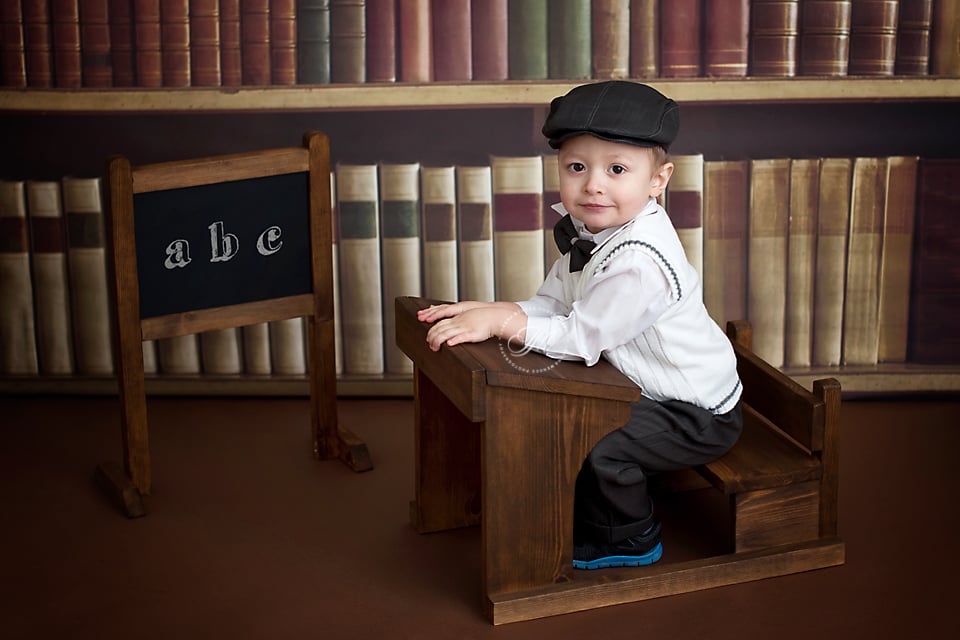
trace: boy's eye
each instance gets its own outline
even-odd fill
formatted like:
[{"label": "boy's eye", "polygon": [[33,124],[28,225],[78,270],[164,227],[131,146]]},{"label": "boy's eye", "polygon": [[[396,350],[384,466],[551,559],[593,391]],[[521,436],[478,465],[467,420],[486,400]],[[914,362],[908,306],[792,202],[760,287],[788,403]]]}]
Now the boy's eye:
[{"label": "boy's eye", "polygon": [[610,169],[611,172],[616,175],[620,175],[626,171],[626,168],[621,165],[613,165]]},{"label": "boy's eye", "polygon": [[580,172],[585,170],[585,166],[581,163],[578,162],[574,162],[569,165],[569,169],[573,172]]}]

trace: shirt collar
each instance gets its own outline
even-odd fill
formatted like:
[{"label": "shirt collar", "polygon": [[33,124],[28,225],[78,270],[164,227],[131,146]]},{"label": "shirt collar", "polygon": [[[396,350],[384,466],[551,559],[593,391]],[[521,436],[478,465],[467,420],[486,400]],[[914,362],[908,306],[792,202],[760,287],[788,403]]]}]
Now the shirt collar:
[{"label": "shirt collar", "polygon": [[[595,253],[600,247],[608,242],[612,238],[619,235],[623,232],[631,227],[637,218],[654,213],[658,207],[656,199],[651,198],[645,206],[630,220],[622,225],[605,229],[596,234],[590,232],[581,221],[571,216],[571,219],[578,233],[579,237],[595,242],[596,246],[591,253]],[[567,215],[568,213],[562,203],[551,204],[551,208],[562,216]]]}]

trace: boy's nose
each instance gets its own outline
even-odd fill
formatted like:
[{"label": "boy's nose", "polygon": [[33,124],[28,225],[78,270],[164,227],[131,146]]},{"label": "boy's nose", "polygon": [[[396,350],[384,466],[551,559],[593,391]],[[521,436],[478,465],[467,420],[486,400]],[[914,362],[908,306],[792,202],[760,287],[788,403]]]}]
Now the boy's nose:
[{"label": "boy's nose", "polygon": [[591,172],[588,177],[584,185],[585,191],[592,193],[602,193],[604,188],[604,181],[605,179],[602,173],[595,172]]}]

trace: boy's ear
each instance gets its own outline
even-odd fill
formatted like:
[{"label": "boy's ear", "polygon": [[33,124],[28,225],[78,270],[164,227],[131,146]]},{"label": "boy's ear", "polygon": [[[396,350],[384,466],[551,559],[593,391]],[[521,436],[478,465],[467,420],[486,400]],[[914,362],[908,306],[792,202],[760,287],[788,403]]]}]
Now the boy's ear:
[{"label": "boy's ear", "polygon": [[669,161],[662,164],[654,175],[651,180],[651,196],[656,197],[661,196],[665,190],[674,170],[675,164]]}]

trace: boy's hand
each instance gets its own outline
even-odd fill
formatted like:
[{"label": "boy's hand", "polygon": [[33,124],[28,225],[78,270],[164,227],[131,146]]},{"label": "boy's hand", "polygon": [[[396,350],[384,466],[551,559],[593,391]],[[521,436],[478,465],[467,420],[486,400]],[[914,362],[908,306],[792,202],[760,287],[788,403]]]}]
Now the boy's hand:
[{"label": "boy's hand", "polygon": [[443,344],[453,346],[463,343],[481,342],[495,336],[521,342],[526,328],[526,315],[517,304],[497,302],[492,303],[466,302],[453,304],[433,307],[419,311],[417,316],[422,322],[437,322],[427,333],[427,342],[432,350],[438,351]]}]

